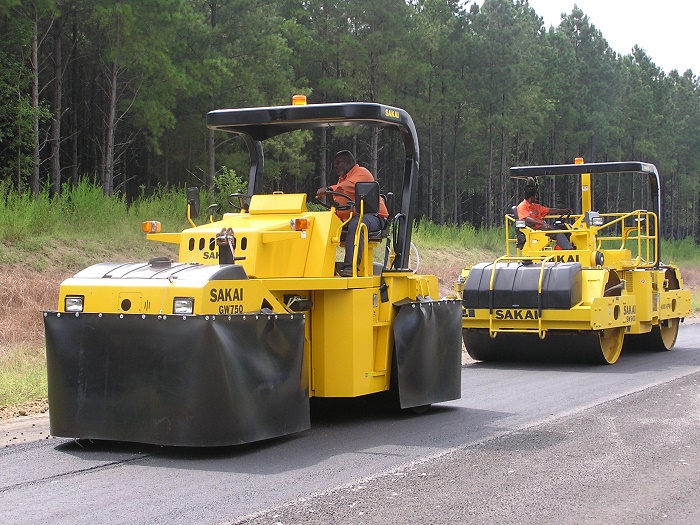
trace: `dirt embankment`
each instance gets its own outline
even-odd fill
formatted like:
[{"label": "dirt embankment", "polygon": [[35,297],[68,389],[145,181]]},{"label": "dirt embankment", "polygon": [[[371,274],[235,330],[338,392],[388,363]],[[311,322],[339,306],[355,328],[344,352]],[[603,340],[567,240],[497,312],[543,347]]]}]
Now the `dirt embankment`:
[{"label": "dirt embankment", "polygon": [[60,282],[71,274],[66,272],[52,271],[40,272],[14,267],[3,267],[0,271],[0,352],[12,347],[43,345],[43,322],[41,314],[43,310],[56,309]]},{"label": "dirt embankment", "polygon": [[[38,272],[17,267],[7,266],[0,268],[0,358],[7,357],[3,362],[13,363],[8,353],[17,353],[29,351],[38,353],[43,352],[44,342],[43,322],[41,312],[45,310],[56,309],[60,282],[71,274],[67,272],[53,271]],[[0,421],[17,417],[45,413],[48,409],[48,401],[44,398],[0,407]]]}]

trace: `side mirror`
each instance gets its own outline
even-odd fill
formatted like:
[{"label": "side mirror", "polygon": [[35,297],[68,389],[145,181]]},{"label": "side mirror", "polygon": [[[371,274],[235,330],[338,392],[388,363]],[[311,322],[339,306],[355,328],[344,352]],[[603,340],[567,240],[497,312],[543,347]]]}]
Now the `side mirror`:
[{"label": "side mirror", "polygon": [[188,187],[186,191],[187,204],[189,209],[189,218],[194,219],[199,216],[200,208],[200,200],[198,187]]}]

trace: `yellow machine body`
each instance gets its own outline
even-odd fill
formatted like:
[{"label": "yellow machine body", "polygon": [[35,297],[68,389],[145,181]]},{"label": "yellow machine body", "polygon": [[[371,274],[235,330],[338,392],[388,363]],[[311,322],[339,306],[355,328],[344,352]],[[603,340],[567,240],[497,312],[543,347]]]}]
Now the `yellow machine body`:
[{"label": "yellow machine body", "polygon": [[[179,233],[161,233],[157,220],[143,223],[149,240],[179,245],[178,261],[160,257],[141,263],[98,263],[62,282],[57,311],[45,312],[52,435],[188,446],[215,446],[257,441],[304,430],[310,426],[310,399],[379,395],[406,409],[423,410],[431,404],[458,398],[461,392],[461,303],[455,299],[440,299],[436,276],[415,274],[408,265],[417,160],[417,140],[411,119],[405,111],[375,104],[352,103],[251,109],[217,111],[209,114],[209,127],[242,134],[251,154],[250,190],[235,211],[200,225],[194,224],[200,201],[188,192],[188,219],[193,226]],[[404,196],[398,222],[388,220],[381,232],[369,232],[361,222],[353,239],[346,236],[333,204],[323,211],[309,211],[305,193],[262,192],[262,139],[299,128],[365,124],[399,128],[407,149],[404,165]],[[379,207],[378,183],[368,182],[363,195],[358,184],[353,210],[361,217],[367,206]],[[347,242],[353,244],[356,264],[351,277],[340,276],[337,265]]]},{"label": "yellow machine body", "polygon": [[[537,356],[540,347],[544,356],[583,358],[611,364],[618,359],[625,340],[658,349],[669,349],[674,345],[679,323],[691,310],[690,290],[684,289],[679,269],[674,265],[660,263],[658,213],[640,209],[628,212],[598,213],[591,209],[591,174],[583,171],[593,166],[597,173],[639,170],[656,176],[655,167],[641,163],[604,163],[589,165],[581,164],[539,167],[514,168],[510,174],[520,178],[571,172],[580,177],[582,212],[568,216],[569,221],[546,231],[532,229],[512,215],[505,216],[505,255],[492,262],[465,268],[458,279],[457,290],[463,298],[463,334],[467,350],[478,359],[516,359]],[[565,234],[575,249],[563,250],[557,247],[553,236],[558,234]],[[590,344],[582,351],[572,351],[571,340],[587,336]]]},{"label": "yellow machine body", "polygon": [[[248,279],[234,280],[181,279],[174,273],[171,279],[152,279],[152,265],[134,271],[129,264],[109,271],[130,273],[128,279],[96,279],[90,269],[64,281],[60,288],[59,311],[64,310],[65,298],[84,294],[86,312],[174,316],[173,306],[176,298],[193,298],[194,311],[189,315],[208,316],[255,315],[264,310],[279,314],[295,314],[288,305],[291,300],[308,301],[309,308],[298,313],[306,317],[304,340],[305,361],[308,365],[310,397],[354,397],[388,390],[393,343],[392,325],[397,312],[394,303],[407,298],[428,297],[438,298],[438,284],[435,276],[415,274],[409,271],[375,275],[375,263],[362,266],[356,277],[342,278],[334,274],[336,251],[341,246],[340,233],[342,223],[333,212],[309,212],[306,208],[305,195],[255,195],[251,200],[251,212],[227,213],[222,220],[185,230],[180,235],[180,261],[210,266],[218,265],[219,252],[214,240],[222,228],[232,228],[235,233],[236,255]],[[367,241],[362,261],[372,261],[381,241]],[[302,231],[290,230],[290,220],[306,218],[310,227]],[[176,237],[171,234],[149,234],[150,240],[172,242]],[[168,271],[176,266],[157,262],[156,271]],[[381,289],[385,285],[388,300],[381,301]],[[260,200],[265,201],[265,213],[255,206]]]}]

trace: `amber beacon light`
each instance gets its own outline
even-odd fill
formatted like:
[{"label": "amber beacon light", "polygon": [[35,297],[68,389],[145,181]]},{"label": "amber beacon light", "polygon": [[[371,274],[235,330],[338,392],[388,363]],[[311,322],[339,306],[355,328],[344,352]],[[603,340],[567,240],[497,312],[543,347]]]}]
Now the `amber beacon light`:
[{"label": "amber beacon light", "polygon": [[144,221],[142,224],[142,231],[145,233],[157,233],[161,232],[161,225],[159,221]]}]

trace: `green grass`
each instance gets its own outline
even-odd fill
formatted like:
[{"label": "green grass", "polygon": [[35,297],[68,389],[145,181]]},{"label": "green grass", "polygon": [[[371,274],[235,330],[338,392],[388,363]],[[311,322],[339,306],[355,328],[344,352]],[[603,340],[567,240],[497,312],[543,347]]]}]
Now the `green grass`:
[{"label": "green grass", "polygon": [[12,405],[18,403],[47,397],[47,378],[45,356],[43,348],[28,349],[24,348],[12,348],[0,354],[0,407]]},{"label": "green grass", "polygon": [[422,249],[436,249],[475,250],[499,253],[503,250],[504,242],[504,233],[503,228],[477,229],[470,225],[456,226],[447,225],[441,226],[422,220],[415,228],[413,238],[414,242],[419,243]]},{"label": "green grass", "polygon": [[690,238],[686,238],[675,241],[664,240],[660,245],[661,260],[664,262],[673,263],[682,266],[700,266],[700,251],[697,244]]},{"label": "green grass", "polygon": [[69,269],[79,268],[117,254],[127,254],[137,260],[149,257],[157,245],[146,240],[141,230],[141,223],[146,220],[160,220],[164,231],[180,231],[188,226],[184,212],[186,201],[184,191],[159,191],[154,196],[141,199],[130,205],[122,198],[116,196],[105,197],[100,188],[83,181],[75,188],[64,186],[62,194],[52,200],[45,191],[35,198],[27,195],[18,195],[7,185],[0,185],[0,215],[4,218],[0,223],[0,263],[26,265],[35,270],[43,270],[50,267]]}]

